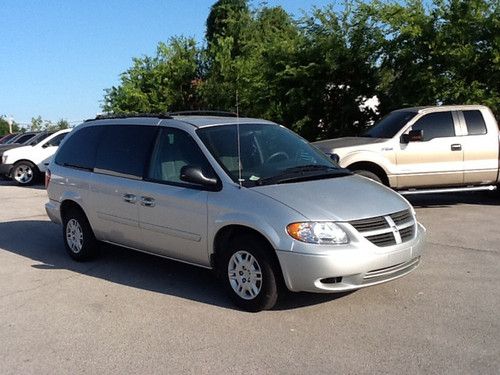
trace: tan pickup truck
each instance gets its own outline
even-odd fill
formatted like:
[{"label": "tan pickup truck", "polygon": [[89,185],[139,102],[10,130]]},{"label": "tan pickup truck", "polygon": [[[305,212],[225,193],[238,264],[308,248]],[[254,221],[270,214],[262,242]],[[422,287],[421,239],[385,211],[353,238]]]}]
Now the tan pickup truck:
[{"label": "tan pickup truck", "polygon": [[493,190],[499,182],[499,129],[494,116],[488,107],[477,105],[454,106],[422,107],[400,109],[392,112],[365,133],[364,137],[353,137],[325,140],[313,144],[337,160],[341,166],[408,194],[441,191],[480,190]]}]

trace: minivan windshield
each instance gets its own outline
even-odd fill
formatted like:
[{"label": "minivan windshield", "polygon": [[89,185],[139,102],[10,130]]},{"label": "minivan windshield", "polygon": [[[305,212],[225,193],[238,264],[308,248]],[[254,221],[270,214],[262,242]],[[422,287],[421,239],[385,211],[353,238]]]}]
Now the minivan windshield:
[{"label": "minivan windshield", "polygon": [[363,134],[364,137],[379,138],[386,138],[388,139],[394,137],[403,126],[417,114],[417,112],[411,111],[395,111],[390,113],[384,117],[371,128]]},{"label": "minivan windshield", "polygon": [[[241,159],[241,184],[248,187],[269,184],[283,183],[335,177],[349,175],[349,171],[341,168],[328,157],[311,145],[304,139],[284,127],[273,124],[239,124],[239,132]],[[197,130],[197,134],[213,156],[234,182],[238,182],[239,176],[237,124],[201,128]]]}]

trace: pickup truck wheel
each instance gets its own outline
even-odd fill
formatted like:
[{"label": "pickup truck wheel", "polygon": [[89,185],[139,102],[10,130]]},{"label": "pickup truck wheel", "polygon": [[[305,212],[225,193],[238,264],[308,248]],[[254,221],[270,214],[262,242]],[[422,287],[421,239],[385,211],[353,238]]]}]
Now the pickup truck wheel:
[{"label": "pickup truck wheel", "polygon": [[270,309],[275,305],[278,297],[278,274],[274,269],[268,246],[255,236],[247,235],[239,235],[230,242],[227,250],[223,256],[222,266],[224,286],[233,302],[239,307],[247,311],[256,312],[263,310]]},{"label": "pickup truck wheel", "polygon": [[21,161],[16,163],[13,168],[11,174],[12,179],[19,185],[24,186],[31,185],[37,181],[40,175],[38,168],[32,163],[28,161]]},{"label": "pickup truck wheel", "polygon": [[374,173],[370,171],[364,170],[354,170],[353,172],[358,175],[368,178],[379,183],[382,183],[382,181],[380,177]]},{"label": "pickup truck wheel", "polygon": [[85,215],[81,210],[75,209],[71,209],[63,215],[63,236],[66,250],[73,259],[79,261],[83,261],[91,259],[96,253],[98,243],[95,237],[91,227]]}]

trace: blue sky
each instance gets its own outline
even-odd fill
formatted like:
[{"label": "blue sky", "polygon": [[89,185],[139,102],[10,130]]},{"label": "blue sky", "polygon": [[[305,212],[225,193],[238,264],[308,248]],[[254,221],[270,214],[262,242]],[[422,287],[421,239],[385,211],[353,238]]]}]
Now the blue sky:
[{"label": "blue sky", "polygon": [[[32,117],[40,115],[47,120],[56,121],[62,118],[75,123],[94,116],[100,111],[100,105],[105,89],[118,84],[119,74],[131,66],[132,58],[144,55],[154,55],[158,41],[166,41],[174,35],[192,36],[201,43],[204,33],[205,21],[211,6],[216,0],[15,0],[0,0],[0,115],[11,116],[19,123],[29,123]],[[326,0],[268,0],[267,5],[280,5],[293,15],[300,16],[303,10],[309,11],[314,6],[322,8],[333,1]],[[251,5],[259,5],[261,1],[251,1]]]}]

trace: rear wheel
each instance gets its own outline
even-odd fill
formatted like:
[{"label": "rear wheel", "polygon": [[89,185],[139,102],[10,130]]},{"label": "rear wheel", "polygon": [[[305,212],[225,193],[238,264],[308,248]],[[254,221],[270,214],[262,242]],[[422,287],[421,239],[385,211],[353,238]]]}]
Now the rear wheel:
[{"label": "rear wheel", "polygon": [[271,309],[276,303],[278,296],[278,273],[275,268],[274,263],[269,252],[273,250],[266,243],[255,236],[247,235],[242,235],[233,238],[230,242],[223,257],[222,268],[223,282],[230,297],[235,304],[246,311],[257,312],[262,310]]},{"label": "rear wheel", "polygon": [[380,177],[376,174],[370,171],[366,170],[354,170],[353,172],[358,175],[368,178],[379,183],[382,183],[382,181]]},{"label": "rear wheel", "polygon": [[25,186],[31,185],[36,182],[39,178],[40,174],[38,168],[32,163],[28,161],[22,161],[15,164],[12,170],[11,174],[12,178],[18,185]]},{"label": "rear wheel", "polygon": [[95,256],[98,244],[91,227],[85,215],[81,210],[75,209],[71,209],[63,215],[63,233],[65,246],[68,253],[72,258],[78,261],[84,261],[90,259]]}]

